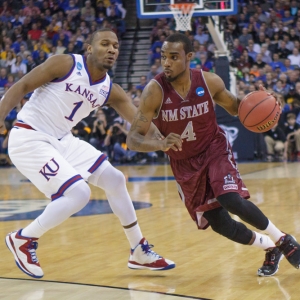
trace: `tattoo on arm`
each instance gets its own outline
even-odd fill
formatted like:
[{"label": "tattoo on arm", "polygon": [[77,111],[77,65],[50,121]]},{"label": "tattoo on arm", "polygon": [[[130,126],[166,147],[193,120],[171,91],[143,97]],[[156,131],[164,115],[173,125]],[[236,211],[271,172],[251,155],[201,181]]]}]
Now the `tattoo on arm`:
[{"label": "tattoo on arm", "polygon": [[144,114],[140,111],[138,111],[138,112],[134,119],[130,129],[131,131],[135,130],[139,128],[141,128],[140,123],[140,122],[144,123],[148,122],[148,121]]}]

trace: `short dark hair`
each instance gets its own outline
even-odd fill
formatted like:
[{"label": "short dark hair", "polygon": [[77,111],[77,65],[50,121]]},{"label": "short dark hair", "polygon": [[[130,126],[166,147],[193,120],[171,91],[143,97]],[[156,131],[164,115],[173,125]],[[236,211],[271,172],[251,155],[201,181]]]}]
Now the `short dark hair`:
[{"label": "short dark hair", "polygon": [[181,33],[175,33],[170,35],[166,38],[167,43],[168,42],[175,43],[182,43],[183,45],[184,50],[186,54],[192,52],[193,52],[193,46],[191,40],[185,35]]},{"label": "short dark hair", "polygon": [[112,29],[108,28],[103,28],[99,29],[92,33],[94,34],[91,35],[90,42],[89,44],[92,44],[96,35],[99,33],[104,32],[111,32],[115,34],[115,33]]}]

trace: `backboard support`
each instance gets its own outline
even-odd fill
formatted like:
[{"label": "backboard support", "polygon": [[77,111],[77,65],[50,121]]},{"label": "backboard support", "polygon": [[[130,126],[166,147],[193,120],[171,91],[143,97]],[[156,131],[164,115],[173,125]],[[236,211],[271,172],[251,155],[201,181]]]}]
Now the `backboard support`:
[{"label": "backboard support", "polygon": [[174,4],[183,3],[195,3],[195,10],[192,17],[211,16],[216,16],[233,15],[237,14],[237,0],[230,0],[226,1],[216,0],[188,0],[184,1],[176,0],[166,0],[162,1],[156,0],[136,0],[137,4],[137,10],[138,18],[143,19],[148,19],[155,18],[153,19],[162,18],[173,18],[173,14],[168,5]]}]

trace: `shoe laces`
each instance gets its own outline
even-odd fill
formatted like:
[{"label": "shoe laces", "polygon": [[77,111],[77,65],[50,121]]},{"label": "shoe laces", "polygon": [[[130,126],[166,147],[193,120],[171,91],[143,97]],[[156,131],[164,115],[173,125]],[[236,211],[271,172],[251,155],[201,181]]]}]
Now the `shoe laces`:
[{"label": "shoe laces", "polygon": [[266,251],[264,264],[265,266],[270,265],[274,265],[274,263],[276,259],[276,252],[275,254],[276,248],[274,248]]},{"label": "shoe laces", "polygon": [[280,250],[280,251],[284,252],[285,256],[287,257],[294,253],[298,248],[298,247],[294,245],[292,238],[289,236],[285,236],[282,240],[279,246],[277,246]]},{"label": "shoe laces", "polygon": [[144,253],[148,256],[156,256],[158,260],[159,259],[161,258],[161,256],[157,254],[157,253],[150,249],[154,247],[152,244],[145,243],[147,244],[141,244],[141,247]]},{"label": "shoe laces", "polygon": [[38,248],[38,243],[34,241],[30,241],[28,244],[27,250],[29,253],[31,257],[32,262],[37,263],[38,263],[38,261],[36,253],[36,249]]}]

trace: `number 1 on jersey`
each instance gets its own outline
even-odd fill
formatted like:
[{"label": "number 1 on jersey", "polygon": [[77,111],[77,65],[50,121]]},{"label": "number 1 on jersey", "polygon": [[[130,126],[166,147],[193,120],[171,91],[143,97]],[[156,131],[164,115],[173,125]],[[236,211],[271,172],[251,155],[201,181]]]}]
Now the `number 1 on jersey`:
[{"label": "number 1 on jersey", "polygon": [[196,135],[193,130],[193,125],[192,121],[189,121],[186,127],[181,135],[182,140],[183,139],[186,139],[186,141],[191,141],[196,140]]},{"label": "number 1 on jersey", "polygon": [[72,112],[69,117],[64,116],[66,117],[65,118],[71,121],[73,121],[73,118],[76,112],[80,107],[82,105],[83,101],[81,101],[79,102],[73,103],[75,106]]}]

